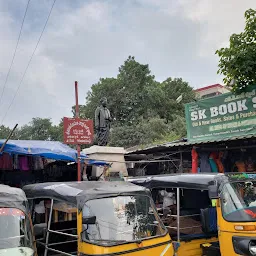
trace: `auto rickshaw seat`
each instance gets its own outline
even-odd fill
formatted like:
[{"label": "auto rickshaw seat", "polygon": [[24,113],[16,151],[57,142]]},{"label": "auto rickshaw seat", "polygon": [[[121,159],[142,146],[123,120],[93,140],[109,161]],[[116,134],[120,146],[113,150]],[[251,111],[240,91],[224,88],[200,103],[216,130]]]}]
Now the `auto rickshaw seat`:
[{"label": "auto rickshaw seat", "polygon": [[[208,239],[212,237],[212,235],[208,234],[181,234],[180,236],[180,240],[184,242],[187,242],[198,239],[198,240],[201,239]],[[174,240],[178,238],[176,237],[173,238]]]},{"label": "auto rickshaw seat", "polygon": [[51,230],[58,231],[60,231],[66,229],[72,229],[76,230],[77,228],[77,220],[73,220],[69,221],[63,221],[55,222],[51,223]]},{"label": "auto rickshaw seat", "polygon": [[47,224],[45,223],[41,223],[39,224],[35,224],[34,227],[34,233],[35,237],[43,237],[46,232],[47,228]]},{"label": "auto rickshaw seat", "polygon": [[218,230],[217,229],[217,214],[216,207],[211,207],[209,208],[201,209],[201,219],[202,229],[205,234],[216,234]]}]

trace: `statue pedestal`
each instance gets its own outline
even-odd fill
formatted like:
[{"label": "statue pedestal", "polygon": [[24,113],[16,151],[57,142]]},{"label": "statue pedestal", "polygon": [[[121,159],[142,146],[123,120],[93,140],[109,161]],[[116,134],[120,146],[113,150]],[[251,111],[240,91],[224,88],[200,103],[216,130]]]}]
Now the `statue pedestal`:
[{"label": "statue pedestal", "polygon": [[[91,147],[83,150],[83,153],[87,154],[89,159],[107,161],[105,162],[112,163],[110,170],[110,172],[116,172],[120,173],[124,176],[128,176],[128,174],[124,157],[125,152],[124,148],[120,147],[113,147],[97,146],[95,145]],[[103,168],[101,167],[93,166],[92,171],[92,176],[100,176],[103,170]]]}]

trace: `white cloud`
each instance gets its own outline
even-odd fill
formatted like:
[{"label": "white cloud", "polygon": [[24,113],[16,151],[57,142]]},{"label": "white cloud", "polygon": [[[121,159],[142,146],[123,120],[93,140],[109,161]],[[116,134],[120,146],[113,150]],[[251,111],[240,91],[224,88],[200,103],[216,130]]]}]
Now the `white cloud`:
[{"label": "white cloud", "polygon": [[248,0],[244,1],[236,0],[217,0],[213,1],[197,0],[179,0],[180,4],[183,8],[183,12],[185,17],[189,18],[193,22],[198,22],[201,28],[200,35],[200,42],[201,40],[200,49],[201,47],[200,54],[202,56],[211,56],[216,50],[223,46],[227,46],[230,35],[234,33],[239,33],[243,31],[245,23],[244,13],[247,9],[251,8],[256,9],[256,0]]},{"label": "white cloud", "polygon": [[[78,79],[79,85],[80,103],[84,103],[86,93],[92,84],[98,81],[100,77],[111,77],[117,74],[118,68],[129,55],[134,55],[138,61],[149,64],[152,71],[158,80],[163,80],[170,76],[177,76],[182,77],[196,87],[211,84],[217,81],[221,82],[221,77],[216,75],[217,67],[217,57],[213,55],[217,48],[226,44],[231,33],[243,31],[244,21],[243,14],[246,9],[256,7],[256,0],[248,0],[243,2],[236,0],[216,1],[196,0],[146,0],[76,1],[63,0],[57,1],[48,25],[17,97],[4,123],[11,126],[16,122],[23,124],[29,121],[33,117],[51,117],[55,123],[63,116],[71,116],[71,107],[74,103],[74,81]],[[20,44],[1,107],[0,121],[16,89],[43,26],[52,2],[51,0],[33,0],[29,9]],[[5,78],[15,45],[26,1],[19,1],[14,5],[12,0],[0,0],[0,90]]]}]

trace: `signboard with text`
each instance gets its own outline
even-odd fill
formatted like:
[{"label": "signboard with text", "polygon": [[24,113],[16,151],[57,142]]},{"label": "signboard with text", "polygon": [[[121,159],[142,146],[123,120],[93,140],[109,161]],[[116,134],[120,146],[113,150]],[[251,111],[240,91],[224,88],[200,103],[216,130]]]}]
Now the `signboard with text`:
[{"label": "signboard with text", "polygon": [[230,138],[235,136],[252,135],[256,134],[256,86],[249,88],[246,92],[236,95],[228,93],[222,95],[193,102],[193,103],[186,104],[185,109],[186,113],[187,135],[188,140],[197,142],[198,141],[214,140],[226,138]]},{"label": "signboard with text", "polygon": [[85,120],[77,118],[70,118],[64,117],[64,143],[69,144],[74,144],[78,145],[87,144],[92,144],[93,142],[94,133],[93,126],[93,120]]}]

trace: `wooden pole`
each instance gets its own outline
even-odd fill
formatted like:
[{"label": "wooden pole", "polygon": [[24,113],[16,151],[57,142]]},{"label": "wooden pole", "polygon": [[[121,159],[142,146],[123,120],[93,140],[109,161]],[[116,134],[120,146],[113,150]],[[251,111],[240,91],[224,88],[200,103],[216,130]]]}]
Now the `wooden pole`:
[{"label": "wooden pole", "polygon": [[[81,150],[80,145],[77,144],[77,180],[80,181],[81,181],[81,169],[80,154]],[[75,81],[75,94],[76,108],[75,115],[76,113],[76,118],[79,118],[79,112],[78,95],[78,83],[79,82]]]}]

